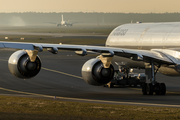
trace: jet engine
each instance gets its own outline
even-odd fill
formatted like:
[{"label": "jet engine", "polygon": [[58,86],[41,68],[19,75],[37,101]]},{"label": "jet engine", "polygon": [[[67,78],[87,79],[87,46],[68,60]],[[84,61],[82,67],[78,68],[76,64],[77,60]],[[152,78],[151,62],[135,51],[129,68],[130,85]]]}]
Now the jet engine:
[{"label": "jet engine", "polygon": [[82,70],[82,76],[85,82],[91,85],[95,85],[98,86],[103,85],[109,82],[111,82],[109,81],[113,78],[114,74],[114,69],[112,65],[111,64],[109,68],[104,68],[103,63],[102,64],[101,60],[94,58],[89,60],[83,65]]},{"label": "jet engine", "polygon": [[57,27],[61,26],[61,24],[56,24]]},{"label": "jet engine", "polygon": [[25,50],[20,50],[15,52],[10,56],[10,57],[8,61],[8,66],[11,73],[15,76],[19,78],[26,79],[31,78],[37,75],[39,72],[41,68],[41,61],[39,57],[40,56],[37,56],[35,61],[33,62],[31,62],[29,57]]},{"label": "jet engine", "polygon": [[159,68],[159,72],[165,75],[172,76],[180,76],[180,65],[170,65],[165,67],[163,66]]}]

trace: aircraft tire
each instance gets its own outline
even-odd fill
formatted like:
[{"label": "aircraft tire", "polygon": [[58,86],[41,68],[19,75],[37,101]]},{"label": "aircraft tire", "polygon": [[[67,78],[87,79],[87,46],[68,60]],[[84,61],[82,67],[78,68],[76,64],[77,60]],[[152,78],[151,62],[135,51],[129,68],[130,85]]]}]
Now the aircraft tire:
[{"label": "aircraft tire", "polygon": [[155,88],[155,93],[156,95],[160,95],[160,83],[156,83]]},{"label": "aircraft tire", "polygon": [[143,95],[147,95],[147,83],[143,83],[142,86],[142,91]]},{"label": "aircraft tire", "polygon": [[166,85],[164,83],[160,83],[159,85],[159,89],[160,93],[158,94],[162,95],[165,95],[166,93]]},{"label": "aircraft tire", "polygon": [[150,84],[147,84],[147,94],[149,95],[153,95],[154,89],[154,85],[153,87],[152,83],[148,83]]},{"label": "aircraft tire", "polygon": [[134,84],[134,87],[137,87],[137,84]]}]

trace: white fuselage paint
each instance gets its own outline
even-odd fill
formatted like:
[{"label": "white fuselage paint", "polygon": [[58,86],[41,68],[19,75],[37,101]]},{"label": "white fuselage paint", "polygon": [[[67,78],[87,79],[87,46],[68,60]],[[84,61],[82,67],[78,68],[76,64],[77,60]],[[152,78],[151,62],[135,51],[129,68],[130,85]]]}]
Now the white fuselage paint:
[{"label": "white fuselage paint", "polygon": [[125,47],[130,48],[130,47],[134,48],[138,47],[140,49],[146,49],[148,46],[148,49],[157,48],[162,48],[179,47],[180,45],[180,22],[172,22],[167,23],[148,23],[130,24],[126,24],[119,26],[112,31],[109,36],[106,42],[106,46],[123,47]]},{"label": "white fuselage paint", "polygon": [[[167,22],[165,23],[142,23],[130,24],[126,24],[119,26],[112,31],[108,37],[106,42],[106,46],[115,47],[125,48],[140,49],[147,49],[145,50],[157,49],[167,53],[167,55],[170,55],[178,61],[180,61],[180,22]],[[114,61],[121,65],[122,63],[129,67],[136,68],[141,68],[145,67],[144,62],[134,61],[127,58],[118,57],[114,57]],[[176,66],[168,66],[166,67],[162,67],[158,70],[164,74],[169,75],[180,75],[180,71],[176,69]]]}]

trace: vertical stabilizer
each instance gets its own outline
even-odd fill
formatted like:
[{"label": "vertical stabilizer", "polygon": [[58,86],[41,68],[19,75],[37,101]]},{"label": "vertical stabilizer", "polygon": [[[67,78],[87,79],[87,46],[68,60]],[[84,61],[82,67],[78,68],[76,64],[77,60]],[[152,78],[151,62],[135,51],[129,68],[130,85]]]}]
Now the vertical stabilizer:
[{"label": "vertical stabilizer", "polygon": [[63,14],[62,17],[62,21],[64,21],[63,18]]}]

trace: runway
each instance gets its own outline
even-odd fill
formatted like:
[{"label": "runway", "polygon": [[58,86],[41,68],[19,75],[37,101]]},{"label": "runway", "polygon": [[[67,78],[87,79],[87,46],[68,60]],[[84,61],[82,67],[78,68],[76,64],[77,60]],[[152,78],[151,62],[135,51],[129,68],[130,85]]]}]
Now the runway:
[{"label": "runway", "polygon": [[1,75],[0,76],[0,94],[2,95],[30,97],[47,98],[54,99],[55,95],[57,100],[70,101],[92,102],[95,103],[119,104],[128,105],[139,105],[152,106],[175,107],[180,107],[180,82],[179,77],[171,77],[165,76],[159,73],[157,75],[157,81],[166,83],[167,89],[167,94],[164,96],[151,95],[153,96],[146,95],[142,95],[140,87],[135,88],[131,87],[122,88],[118,87],[114,88],[105,88],[101,86],[92,86],[85,83],[81,77],[81,67],[87,60],[92,58],[94,56],[89,56],[81,57],[74,54],[74,52],[60,52],[56,55],[52,54],[48,52],[40,52],[39,55],[42,61],[42,68],[40,72],[35,78],[23,80],[15,77],[9,72],[8,67],[7,61],[10,56],[14,51],[0,50],[0,67],[1,65],[0,71]]}]

